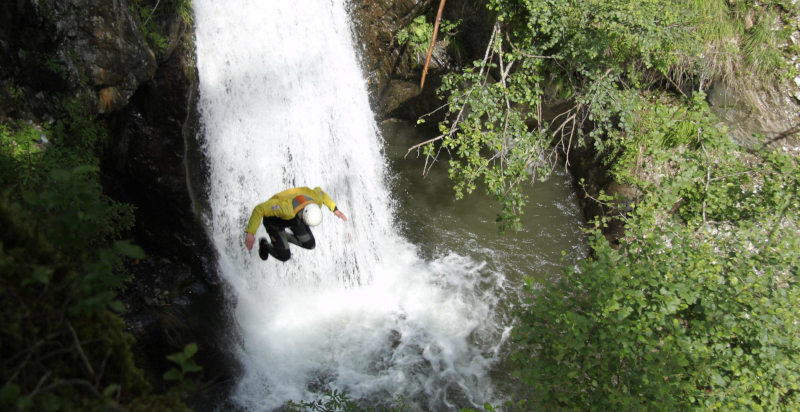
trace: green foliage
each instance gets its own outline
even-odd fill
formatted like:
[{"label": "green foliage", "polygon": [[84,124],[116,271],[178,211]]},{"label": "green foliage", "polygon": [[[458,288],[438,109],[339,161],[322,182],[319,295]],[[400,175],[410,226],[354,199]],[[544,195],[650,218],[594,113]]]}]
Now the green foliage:
[{"label": "green foliage", "polygon": [[[631,212],[622,218],[626,232],[618,247],[612,247],[601,233],[610,222],[604,217],[592,231],[592,258],[542,285],[529,280],[530,302],[519,312],[520,322],[513,335],[518,348],[513,355],[521,379],[533,389],[527,403],[533,410],[794,410],[800,408],[800,366],[798,264],[800,260],[798,160],[780,153],[743,151],[730,141],[709,110],[702,90],[705,79],[775,78],[786,65],[785,34],[775,29],[788,10],[781,2],[619,1],[601,2],[493,0],[490,5],[500,20],[482,61],[445,79],[440,92],[447,103],[448,115],[440,125],[442,135],[427,145],[424,153],[435,160],[447,150],[457,197],[474,190],[479,179],[504,207],[498,221],[513,226],[525,201],[517,185],[529,178],[547,176],[549,159],[557,151],[566,155],[578,144],[590,142],[614,181],[635,185],[642,195],[632,200]],[[549,97],[568,101],[573,107],[548,119],[540,115],[541,106]],[[600,195],[599,201],[617,201],[612,196]],[[688,97],[686,84],[698,90]]]},{"label": "green foliage", "polygon": [[84,165],[99,166],[99,155],[107,142],[107,133],[95,114],[89,109],[91,105],[82,97],[63,99],[60,113],[57,114],[57,119],[53,124],[43,127],[47,133],[46,139],[53,150],[45,150],[41,161],[39,179],[48,170],[55,168],[72,168]]},{"label": "green foliage", "polygon": [[785,75],[790,68],[787,62],[789,48],[791,43],[788,39],[792,30],[787,26],[780,30],[782,19],[789,19],[789,12],[794,10],[795,6],[787,6],[785,2],[779,1],[753,2],[749,1],[737,2],[730,2],[722,0],[711,1],[690,1],[686,4],[688,14],[692,16],[695,23],[693,28],[701,41],[700,50],[705,59],[695,59],[694,64],[699,71],[708,77],[720,77],[734,84],[741,82],[746,86],[752,87],[756,84]]},{"label": "green foliage", "polygon": [[[105,125],[97,118],[90,100],[85,95],[50,101],[58,106],[47,114],[53,121],[37,123],[29,111],[32,105],[18,79],[6,77],[0,83],[0,102],[4,107],[0,130],[0,305],[0,410],[85,411],[127,410],[132,411],[188,411],[182,399],[190,382],[183,377],[199,368],[185,351],[186,359],[175,358],[182,370],[176,390],[156,396],[135,363],[131,348],[133,341],[119,315],[125,309],[116,294],[128,279],[122,262],[144,258],[143,250],[125,237],[134,225],[133,206],[111,200],[101,187],[100,157],[108,141]],[[64,77],[65,69],[53,55],[34,51],[33,58],[55,77]],[[162,8],[174,7],[186,23],[190,21],[191,13],[189,0],[158,0]],[[36,8],[47,26],[54,25],[51,2],[41,2]],[[154,36],[151,41],[163,49],[167,38]],[[154,31],[161,29],[153,21],[145,23]],[[144,1],[135,1],[135,6],[142,6]]]},{"label": "green foliage", "polygon": [[157,6],[152,8],[148,7],[141,1],[135,1],[131,3],[131,9],[138,22],[137,26],[153,51],[159,56],[165,51],[169,43],[169,39],[161,31],[156,20],[151,19],[157,10]]},{"label": "green foliage", "polygon": [[[493,412],[497,410],[492,404],[488,403],[486,403],[485,405],[484,403],[484,407],[483,411],[489,412]],[[462,412],[475,412],[475,410],[473,409],[466,409],[462,408],[461,411]]]},{"label": "green foliage", "polygon": [[[120,311],[121,307],[113,291],[122,286],[123,279],[117,273],[121,267],[123,256],[142,258],[141,249],[119,239],[119,235],[133,226],[133,211],[131,206],[115,202],[104,195],[98,179],[96,148],[105,138],[105,131],[92,119],[81,115],[78,102],[70,99],[65,104],[65,115],[47,132],[26,124],[14,130],[5,124],[0,129],[0,146],[3,155],[0,159],[0,178],[7,190],[9,205],[17,219],[23,220],[29,229],[47,237],[47,242],[63,263],[83,272],[83,278],[61,279],[69,284],[65,303],[70,312],[99,313],[109,308]],[[24,278],[25,282],[33,281],[47,286],[53,275],[52,267],[34,267],[29,278]]]},{"label": "green foliage", "polygon": [[628,109],[619,113],[616,127],[609,129],[605,136],[594,140],[594,147],[606,169],[614,180],[621,183],[637,185],[641,190],[648,190],[653,182],[659,182],[662,176],[672,173],[670,160],[675,151],[694,150],[700,149],[702,141],[712,141],[721,144],[728,142],[724,137],[724,130],[719,130],[716,125],[717,119],[711,114],[703,92],[694,93],[693,100],[685,105],[666,95],[634,96]]},{"label": "green foliage", "polygon": [[432,37],[433,24],[427,22],[425,16],[418,16],[407,26],[401,29],[397,34],[397,41],[402,46],[409,46],[411,55],[415,56],[426,53]]},{"label": "green foliage", "polygon": [[23,122],[0,123],[0,153],[4,158],[0,171],[0,180],[6,187],[19,189],[20,185],[24,186],[29,185],[29,189],[38,190],[37,186],[53,169],[71,169],[81,166],[93,166],[95,171],[89,174],[96,175],[96,169],[99,165],[99,154],[103,148],[107,139],[106,129],[97,121],[96,115],[90,112],[86,101],[80,98],[70,98],[63,101],[56,121],[51,124],[39,125]]},{"label": "green foliage", "polygon": [[18,179],[26,183],[33,179],[38,180],[38,166],[42,152],[41,133],[31,125],[23,124],[16,128],[0,123],[0,154],[3,158],[12,159],[12,161],[4,162],[0,163],[0,182],[3,182],[5,186],[9,184],[11,179]]},{"label": "green foliage", "polygon": [[21,107],[25,107],[27,103],[26,94],[21,86],[14,84],[7,84],[4,82],[0,82],[0,107],[8,108]]},{"label": "green foliage", "polygon": [[743,50],[745,63],[747,67],[751,68],[753,74],[757,76],[762,76],[770,74],[774,70],[783,70],[787,65],[782,52],[782,47],[788,37],[785,31],[776,31],[774,27],[780,27],[781,25],[776,14],[770,13],[764,13],[759,19],[752,28],[746,31],[744,38]]},{"label": "green foliage", "polygon": [[[531,179],[547,177],[555,162],[554,143],[567,151],[572,145],[582,141],[585,121],[591,122],[596,135],[613,128],[613,118],[628,110],[637,92],[619,87],[623,82],[639,86],[643,81],[641,71],[649,70],[666,73],[676,61],[675,42],[686,36],[678,23],[680,14],[666,2],[574,2],[563,0],[540,2],[507,2],[491,1],[489,7],[497,12],[499,21],[484,58],[460,73],[448,75],[438,93],[447,101],[448,117],[440,125],[441,141],[430,143],[425,153],[433,158],[438,155],[437,144],[451,154],[450,174],[454,181],[457,198],[474,190],[476,180],[482,179],[489,193],[501,203],[502,211],[498,218],[501,230],[507,226],[518,228],[520,211],[526,202],[519,185]],[[555,127],[550,127],[540,114],[548,79],[556,78],[560,94],[573,100],[577,106],[564,114]]]},{"label": "green foliage", "polygon": [[184,25],[189,26],[193,25],[191,0],[157,0],[153,1],[135,0],[130,4],[130,8],[137,21],[137,26],[144,37],[157,56],[162,56],[169,45],[170,41],[170,22],[165,23],[160,20],[162,16],[180,16]]},{"label": "green foliage", "polygon": [[172,0],[173,7],[177,10],[177,15],[181,16],[182,20],[185,25],[189,26],[193,25],[193,10],[191,0]]},{"label": "green foliage", "polygon": [[167,356],[167,359],[176,364],[176,367],[170,368],[163,376],[164,381],[170,381],[176,383],[169,389],[168,396],[178,399],[184,398],[190,393],[196,391],[196,382],[186,376],[195,373],[199,372],[203,369],[192,359],[198,350],[198,346],[194,343],[186,344],[182,352],[175,353]]},{"label": "green foliage", "polygon": [[[526,202],[518,185],[532,179],[547,177],[557,155],[569,155],[570,151],[590,139],[604,156],[611,150],[623,157],[617,164],[622,169],[641,156],[622,140],[635,139],[640,146],[656,137],[636,135],[637,120],[654,124],[644,126],[661,136],[656,148],[668,149],[684,143],[669,139],[685,135],[679,128],[693,128],[691,115],[697,101],[686,104],[680,99],[688,85],[704,87],[707,79],[718,78],[754,85],[762,81],[765,85],[788,70],[788,34],[793,29],[775,30],[790,14],[785,2],[750,2],[663,0],[635,1],[625,0],[578,2],[570,0],[491,0],[487,5],[499,19],[483,59],[445,79],[439,91],[448,109],[446,120],[439,124],[442,135],[428,144],[423,153],[435,161],[444,149],[450,155],[450,172],[458,198],[475,189],[477,181],[483,181],[487,190],[503,207],[498,219],[501,229],[519,226],[519,213]],[[542,116],[542,104],[555,97],[572,105],[565,112],[547,117]],[[680,93],[670,100],[663,93]],[[647,97],[652,91],[658,98]]]},{"label": "green foliage", "polygon": [[[419,57],[427,54],[433,34],[434,23],[429,23],[424,15],[417,17],[407,26],[398,31],[396,37],[399,45],[408,47],[406,54],[413,66],[418,64]],[[452,22],[446,19],[441,19],[437,39],[449,42],[451,37],[456,34],[456,30],[461,22],[460,20],[456,22]]]},{"label": "green foliage", "polygon": [[0,361],[0,375],[3,379],[0,389],[0,410],[78,410],[186,410],[179,395],[154,396],[135,363],[131,350],[132,340],[118,314],[125,309],[115,295],[126,279],[122,266],[123,260],[144,258],[142,249],[122,237],[134,224],[132,207],[112,200],[105,195],[99,182],[99,155],[106,140],[105,130],[77,99],[63,101],[63,108],[52,125],[10,121],[0,124],[0,179],[3,189],[0,196],[0,352],[4,355]]},{"label": "green foliage", "polygon": [[0,124],[0,148],[2,155],[18,159],[28,158],[41,152],[41,148],[37,143],[39,142],[41,135],[33,126],[27,124],[23,124],[20,129],[14,132],[8,125]]},{"label": "green foliage", "polygon": [[[4,337],[0,342],[0,351],[5,354],[0,363],[0,375],[5,378],[0,397],[5,406],[14,405],[21,409],[30,407],[39,410],[104,410],[133,394],[149,390],[139,370],[135,367],[130,349],[131,337],[125,333],[121,319],[104,308],[115,307],[113,296],[103,284],[116,283],[116,274],[108,272],[102,265],[111,265],[116,257],[109,252],[98,254],[97,261],[68,257],[42,233],[19,214],[19,207],[12,207],[5,196],[0,199],[0,277],[3,286],[0,290],[0,329]],[[75,222],[72,229],[83,223]],[[108,258],[112,263],[101,262]]]},{"label": "green foliage", "polygon": [[56,54],[51,54],[49,55],[41,56],[39,59],[47,70],[58,78],[65,81],[68,80],[68,73],[67,69],[64,64],[59,58]]},{"label": "green foliage", "polygon": [[[800,166],[797,159],[781,153],[739,151],[714,124],[700,96],[689,111],[673,112],[669,120],[638,127],[652,141],[670,142],[648,152],[648,163],[663,172],[658,181],[644,179],[633,169],[617,168],[617,176],[641,183],[645,193],[624,221],[627,231],[618,248],[612,248],[601,233],[603,219],[591,233],[593,257],[541,288],[529,279],[532,299],[521,313],[521,322],[513,337],[521,348],[514,356],[521,378],[533,388],[534,396],[530,401],[543,407],[573,410],[796,410],[800,405],[800,317],[796,310],[800,302],[800,233],[796,232],[800,218]],[[669,147],[669,156],[652,155]]]},{"label": "green foliage", "polygon": [[679,2],[650,0],[636,2],[621,0],[598,2],[577,2],[565,0],[533,1],[521,1],[492,0],[488,6],[499,13],[498,18],[505,23],[512,40],[519,51],[538,56],[549,56],[560,59],[577,69],[602,70],[608,68],[625,70],[630,63],[665,72],[675,60],[676,43],[682,41],[687,33],[681,29],[682,14]]},{"label": "green foliage", "polygon": [[102,194],[102,189],[96,180],[97,169],[92,166],[81,166],[68,170],[56,169],[37,187],[23,190],[21,194],[25,205],[18,211],[35,230],[47,233],[50,242],[57,246],[68,258],[77,260],[87,253],[93,256],[93,251],[112,240],[120,232],[131,228],[133,224],[132,211],[130,206],[115,203]]},{"label": "green foliage", "polygon": [[190,343],[185,346],[183,351],[167,356],[167,359],[175,363],[179,368],[173,367],[164,374],[163,378],[166,380],[172,380],[180,382],[184,382],[186,375],[191,373],[198,372],[203,369],[191,358],[197,353],[198,349],[197,345],[194,343]]},{"label": "green foliage", "polygon": [[[519,85],[516,93],[511,93],[505,82],[485,84],[486,72],[495,66],[488,64],[479,64],[473,69],[466,69],[461,76],[446,76],[439,93],[449,93],[448,100],[449,113],[457,117],[456,122],[445,121],[439,125],[442,136],[440,149],[446,149],[450,154],[450,176],[455,182],[456,197],[461,198],[475,190],[479,178],[485,183],[487,192],[504,206],[498,219],[503,230],[507,224],[517,228],[525,197],[516,187],[519,182],[527,180],[532,166],[542,170],[547,166],[529,161],[540,157],[549,141],[545,129],[529,131],[527,125],[531,118],[528,113],[512,110],[495,111],[497,107],[508,107],[535,96],[536,92]],[[433,142],[423,148],[426,155],[438,158]]]}]

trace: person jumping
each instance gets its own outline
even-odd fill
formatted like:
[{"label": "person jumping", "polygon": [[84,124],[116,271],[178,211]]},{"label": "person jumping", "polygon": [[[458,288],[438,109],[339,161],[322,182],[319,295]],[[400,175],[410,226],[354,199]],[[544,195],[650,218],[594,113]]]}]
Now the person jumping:
[{"label": "person jumping", "polygon": [[[315,245],[315,240],[310,228],[319,225],[322,220],[321,204],[325,206],[340,219],[347,222],[347,217],[340,211],[333,200],[319,187],[312,189],[305,187],[296,187],[279,192],[264,202],[259,204],[254,208],[246,228],[245,246],[251,250],[255,242],[255,234],[260,223],[263,224],[271,240],[271,244],[264,238],[259,238],[259,255],[262,260],[267,260],[270,255],[283,262],[290,260],[291,254],[288,242],[307,249],[313,249]],[[287,234],[286,228],[291,229]]]}]

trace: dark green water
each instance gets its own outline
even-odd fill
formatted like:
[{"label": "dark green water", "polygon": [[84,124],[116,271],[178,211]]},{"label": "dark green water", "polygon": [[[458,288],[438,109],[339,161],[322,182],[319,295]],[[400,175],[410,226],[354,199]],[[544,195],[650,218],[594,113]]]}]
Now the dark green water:
[{"label": "dark green water", "polygon": [[570,177],[559,167],[546,182],[527,183],[525,191],[530,201],[524,211],[521,231],[509,230],[500,235],[495,219],[500,208],[493,199],[483,193],[481,188],[457,201],[447,171],[447,159],[441,160],[426,177],[422,175],[425,159],[413,152],[405,156],[409,147],[431,137],[424,130],[400,121],[386,121],[381,126],[394,179],[393,192],[398,202],[398,214],[402,232],[410,241],[419,247],[422,255],[428,258],[451,252],[469,256],[504,272],[511,283],[516,284],[526,276],[537,278],[557,273],[566,265],[573,265],[584,256],[587,248],[585,236],[581,230],[584,222]]}]

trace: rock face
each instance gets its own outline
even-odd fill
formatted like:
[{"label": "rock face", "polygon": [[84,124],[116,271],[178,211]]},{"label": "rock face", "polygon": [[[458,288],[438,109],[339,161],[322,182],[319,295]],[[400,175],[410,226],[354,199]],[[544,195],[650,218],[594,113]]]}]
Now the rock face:
[{"label": "rock face", "polygon": [[457,48],[438,37],[434,61],[429,69],[425,87],[420,89],[420,78],[426,56],[408,56],[406,48],[399,45],[395,35],[420,15],[426,15],[428,21],[433,23],[440,2],[436,0],[385,0],[376,2],[364,1],[354,2],[351,13],[355,22],[356,35],[361,46],[362,65],[367,73],[374,109],[379,118],[393,117],[411,120],[429,112],[439,106],[435,91],[440,83],[440,77],[449,71],[473,60],[483,53],[493,21],[482,0],[451,0],[446,2],[443,18],[454,22],[461,20],[457,36]]},{"label": "rock face", "polygon": [[217,396],[226,391],[225,384],[216,388],[217,382],[230,382],[237,365],[231,357],[229,337],[232,323],[228,317],[223,289],[216,275],[215,252],[200,220],[202,196],[195,196],[195,189],[204,186],[203,160],[199,145],[199,122],[195,104],[197,96],[197,81],[192,26],[176,13],[157,16],[156,22],[167,37],[168,45],[159,56],[151,76],[138,84],[126,105],[104,117],[114,140],[107,150],[103,164],[106,190],[117,199],[136,205],[136,236],[149,258],[129,268],[136,278],[125,301],[129,311],[128,321],[155,381],[160,381],[160,372],[173,365],[164,362],[165,356],[189,342],[199,343],[198,362],[206,366],[203,379],[215,386],[207,396]]},{"label": "rock face", "polygon": [[[147,46],[141,34],[136,28],[126,0],[110,1],[103,0],[64,0],[46,2],[16,1],[6,5],[8,34],[17,38],[20,54],[53,53],[49,58],[52,65],[49,70],[61,78],[62,87],[78,93],[83,93],[91,99],[99,113],[108,113],[121,109],[142,82],[152,77],[156,68],[155,56]],[[33,34],[32,38],[19,37],[23,33]]]},{"label": "rock face", "polygon": [[374,2],[366,1],[354,2],[351,6],[350,13],[354,20],[356,35],[361,46],[361,52],[371,91],[380,95],[390,78],[403,74],[399,72],[408,68],[399,67],[402,61],[399,48],[395,39],[395,35],[399,29],[409,24],[417,16],[428,12],[433,6],[434,0],[383,0]]},{"label": "rock face", "polygon": [[59,43],[59,56],[66,65],[71,88],[87,88],[95,100],[98,113],[110,113],[118,110],[125,105],[141,83],[153,77],[156,68],[155,55],[145,43],[141,34],[136,28],[126,0],[122,0],[110,2],[102,0],[71,0],[55,2],[40,2],[38,7],[44,8],[51,4],[52,10],[41,10],[52,14]]},{"label": "rock face", "polygon": [[752,148],[764,143],[768,146],[781,148],[796,155],[800,155],[800,98],[796,98],[793,94],[800,94],[800,86],[794,88],[793,82],[788,81],[769,90],[752,89],[744,90],[738,90],[732,89],[719,82],[710,89],[708,95],[708,100],[713,111],[725,124],[731,136],[742,146]]},{"label": "rock face", "polygon": [[[194,183],[202,182],[202,173],[192,174],[198,153],[189,150],[195,148],[198,131],[196,113],[194,106],[197,90],[191,27],[184,27],[182,31],[173,34],[176,47],[168,54],[164,55],[152,77],[140,85],[128,104],[116,113],[106,116],[115,142],[109,149],[104,163],[106,174],[109,178],[108,190],[119,198],[137,205],[137,225],[146,229],[141,235],[152,249],[162,255],[181,259],[196,255],[212,258],[212,252],[196,214],[197,208],[192,189]],[[188,262],[199,260],[192,258]]]}]

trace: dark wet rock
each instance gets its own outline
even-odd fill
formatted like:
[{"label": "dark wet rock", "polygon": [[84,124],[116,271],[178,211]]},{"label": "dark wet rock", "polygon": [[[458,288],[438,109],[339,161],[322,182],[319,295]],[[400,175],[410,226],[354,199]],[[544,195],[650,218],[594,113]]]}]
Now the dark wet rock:
[{"label": "dark wet rock", "polygon": [[385,88],[385,98],[378,102],[379,106],[377,110],[381,113],[387,113],[391,117],[402,117],[400,116],[392,116],[391,113],[396,113],[396,111],[401,110],[403,105],[410,100],[415,98],[421,95],[422,91],[419,86],[418,82],[390,79]]},{"label": "dark wet rock", "polygon": [[414,18],[427,12],[433,7],[434,0],[382,0],[380,1],[360,1],[352,3],[350,12],[354,19],[356,36],[360,45],[363,64],[366,69],[370,87],[373,96],[380,95],[389,80],[399,74],[403,70],[399,65],[401,58],[399,47],[395,39],[396,33],[411,22]]},{"label": "dark wet rock", "polygon": [[125,317],[128,330],[136,339],[135,351],[140,362],[149,376],[150,381],[163,389],[167,387],[162,380],[163,373],[175,366],[165,358],[169,355],[181,351],[184,345],[191,342],[197,343],[199,349],[195,359],[204,368],[201,380],[204,385],[215,388],[209,391],[208,396],[224,396],[238,367],[230,349],[232,342],[229,331],[230,325],[221,285],[210,284],[197,280],[191,268],[184,264],[157,257],[131,262],[128,266],[134,278],[123,295],[123,301],[127,309]]},{"label": "dark wet rock", "polygon": [[57,63],[63,70],[62,74],[69,88],[86,94],[94,104],[98,113],[110,113],[123,108],[141,83],[151,78],[156,68],[155,56],[136,27],[127,0],[119,0],[111,2],[104,0],[64,0],[52,2],[30,2],[18,1],[19,11],[34,13],[38,25],[48,29],[41,34],[46,36],[44,40],[55,46],[54,50]]},{"label": "dark wet rock", "polygon": [[369,87],[376,113],[381,118],[400,118],[413,120],[442,105],[435,93],[442,76],[481,56],[485,49],[493,22],[484,1],[468,0],[451,0],[446,2],[443,18],[452,21],[462,20],[456,41],[449,42],[438,36],[424,88],[420,88],[420,81],[426,55],[409,56],[407,50],[396,42],[396,34],[417,16],[426,15],[432,23],[438,10],[439,0],[407,0],[400,1],[359,2],[353,6],[352,13],[356,26],[356,36],[361,47],[362,58],[369,82]]},{"label": "dark wet rock", "polygon": [[193,166],[202,162],[201,155],[196,149],[198,132],[195,99],[197,95],[197,75],[194,69],[193,45],[190,41],[191,32],[189,27],[181,36],[186,37],[159,66],[152,79],[142,84],[124,109],[107,118],[114,137],[104,161],[107,190],[118,199],[137,205],[137,239],[146,244],[153,253],[190,263],[198,273],[207,272],[202,276],[212,278],[214,254],[199,218],[200,206],[192,188],[203,183],[203,173]]},{"label": "dark wet rock", "polygon": [[198,116],[195,105],[198,90],[192,27],[185,24],[179,16],[169,16],[161,21],[169,35],[169,43],[151,77],[140,84],[125,107],[105,118],[113,139],[103,160],[105,190],[115,198],[135,205],[137,224],[133,231],[136,241],[144,248],[149,258],[128,265],[134,279],[124,297],[129,310],[128,328],[137,338],[137,349],[147,364],[153,381],[161,383],[161,374],[172,366],[165,356],[181,350],[186,343],[195,342],[199,347],[196,361],[204,367],[202,381],[216,388],[207,392],[211,396],[224,396],[237,367],[230,348],[231,321],[226,310],[222,281],[218,280],[215,251],[201,222],[202,196],[195,195],[195,189],[204,185],[203,156],[199,149]]}]

